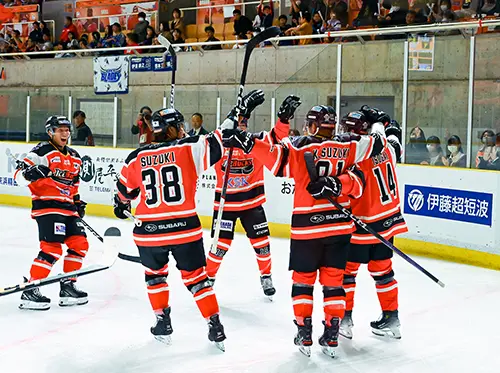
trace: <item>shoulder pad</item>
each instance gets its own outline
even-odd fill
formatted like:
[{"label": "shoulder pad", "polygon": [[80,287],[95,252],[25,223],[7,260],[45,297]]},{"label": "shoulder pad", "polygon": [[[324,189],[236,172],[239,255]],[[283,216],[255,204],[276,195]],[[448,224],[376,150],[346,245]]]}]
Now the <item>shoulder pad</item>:
[{"label": "shoulder pad", "polygon": [[81,158],[78,152],[74,149],[68,146],[67,147],[68,154],[69,154],[74,157]]},{"label": "shoulder pad", "polygon": [[43,156],[47,154],[55,149],[48,141],[43,141],[36,145],[30,152],[37,154],[39,156]]},{"label": "shoulder pad", "polygon": [[334,135],[333,141],[340,142],[346,142],[359,141],[361,137],[359,134],[351,133],[342,133],[344,134],[339,134],[335,136]]},{"label": "shoulder pad", "polygon": [[294,147],[299,148],[312,144],[321,142],[321,140],[315,137],[311,136],[299,136],[291,139],[291,142]]},{"label": "shoulder pad", "polygon": [[[194,136],[186,136],[185,138],[178,140],[177,144],[181,145],[184,144],[195,143],[199,141],[200,136],[198,135]],[[207,136],[209,135],[204,135]],[[171,144],[173,143],[168,143]]]}]

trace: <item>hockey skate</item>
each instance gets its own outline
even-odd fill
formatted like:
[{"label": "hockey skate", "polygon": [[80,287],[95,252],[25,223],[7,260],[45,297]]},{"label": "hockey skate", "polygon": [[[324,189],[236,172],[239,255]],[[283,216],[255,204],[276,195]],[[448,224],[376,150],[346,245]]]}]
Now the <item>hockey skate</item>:
[{"label": "hockey skate", "polygon": [[[50,304],[51,300],[47,297],[43,296],[40,292],[39,287],[24,291],[21,296],[21,303],[19,306],[20,309],[33,310],[50,310]],[[28,282],[27,278],[24,278],[24,282]]]},{"label": "hockey skate", "polygon": [[219,319],[219,315],[215,314],[210,317],[208,322],[209,330],[208,336],[209,340],[215,344],[217,348],[224,352],[225,352],[225,346],[223,341],[227,338],[224,333],[224,328]]},{"label": "hockey skate", "polygon": [[60,297],[59,306],[63,307],[68,306],[83,305],[88,303],[87,293],[78,289],[75,285],[75,280],[68,279],[60,282],[60,291],[59,295]]},{"label": "hockey skate", "polygon": [[352,311],[345,311],[345,315],[340,324],[340,329],[339,334],[344,337],[348,339],[352,339],[353,335],[352,332],[352,327],[354,326],[352,318]]},{"label": "hockey skate", "polygon": [[295,319],[294,322],[298,329],[298,331],[294,339],[294,344],[299,347],[300,352],[309,357],[311,356],[312,334],[312,321],[311,317],[306,317],[308,318],[304,318],[304,325],[299,325]]},{"label": "hockey skate", "polygon": [[171,343],[171,335],[173,331],[171,324],[170,311],[171,311],[170,307],[163,309],[163,314],[156,314],[156,324],[150,328],[151,333],[153,334],[155,339],[168,345],[172,344]]},{"label": "hockey skate", "polygon": [[319,339],[319,343],[322,347],[322,351],[324,354],[333,358],[337,355],[335,351],[338,344],[338,340],[340,325],[340,319],[337,317],[332,317],[329,327],[324,320],[323,323],[325,327],[323,335]]},{"label": "hockey skate", "polygon": [[400,326],[400,322],[398,316],[398,310],[394,311],[384,311],[379,319],[370,323],[373,333],[378,336],[388,336],[397,339],[401,339]]},{"label": "hockey skate", "polygon": [[268,275],[264,275],[260,277],[261,285],[264,293],[268,298],[271,302],[273,300],[273,296],[276,292],[276,289],[274,288],[272,278],[270,274]]}]

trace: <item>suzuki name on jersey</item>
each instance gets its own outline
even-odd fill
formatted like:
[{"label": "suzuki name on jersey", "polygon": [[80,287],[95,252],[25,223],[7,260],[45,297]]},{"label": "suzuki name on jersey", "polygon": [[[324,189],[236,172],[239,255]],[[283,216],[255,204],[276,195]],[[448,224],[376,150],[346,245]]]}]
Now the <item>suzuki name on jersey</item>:
[{"label": "suzuki name on jersey", "polygon": [[[348,156],[349,152],[349,148],[324,147],[326,148],[316,149],[313,151],[314,157],[314,159],[323,158],[321,159],[327,158],[342,159],[346,159]],[[318,154],[319,152],[320,150],[320,154]]]},{"label": "suzuki name on jersey", "polygon": [[161,165],[160,164],[172,163],[176,162],[175,158],[175,154],[172,152],[167,152],[169,153],[156,154],[152,155],[148,155],[141,158],[141,167]]}]

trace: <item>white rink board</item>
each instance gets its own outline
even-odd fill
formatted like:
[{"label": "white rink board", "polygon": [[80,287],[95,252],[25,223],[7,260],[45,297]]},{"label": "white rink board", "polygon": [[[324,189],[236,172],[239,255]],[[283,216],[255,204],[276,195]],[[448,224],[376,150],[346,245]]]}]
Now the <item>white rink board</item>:
[{"label": "white rink board", "polygon": [[[398,165],[398,175],[400,187],[399,191],[402,203],[406,197],[404,191],[407,184],[428,187],[451,189],[460,191],[488,193],[492,195],[492,205],[489,213],[493,214],[491,221],[492,226],[433,217],[404,214],[410,230],[404,237],[413,239],[471,249],[500,255],[500,210],[496,199],[500,192],[500,172],[489,172],[438,167],[412,166]],[[75,147],[83,158],[90,157],[93,163],[82,167],[84,174],[80,189],[81,197],[89,203],[111,205],[111,183],[113,172],[119,172],[124,160],[133,149],[92,148],[88,147]],[[269,221],[275,223],[289,224],[292,208],[293,182],[287,179],[275,178],[266,169],[265,184],[267,201],[265,207]],[[9,178],[13,177],[15,162],[7,155],[12,153],[19,159],[34,146],[30,144],[0,142],[0,194],[29,196],[29,190],[25,187],[9,186]],[[208,170],[199,181],[197,196],[197,210],[201,216],[212,216],[213,197],[216,180],[214,170]]]}]

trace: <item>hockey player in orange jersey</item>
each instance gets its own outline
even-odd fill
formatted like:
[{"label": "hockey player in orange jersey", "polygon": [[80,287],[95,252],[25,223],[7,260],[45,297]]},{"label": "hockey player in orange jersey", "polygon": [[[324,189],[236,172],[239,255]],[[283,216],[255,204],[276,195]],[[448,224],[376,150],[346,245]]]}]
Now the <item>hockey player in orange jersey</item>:
[{"label": "hockey player in orange jersey", "polygon": [[[216,247],[212,248],[208,255],[207,264],[207,275],[213,280],[233,240],[236,221],[239,218],[254,249],[261,276],[261,285],[265,295],[271,299],[275,292],[271,275],[271,256],[268,224],[263,206],[266,200],[264,188],[264,180],[263,163],[251,155],[247,155],[240,149],[234,149],[231,168],[227,185],[227,193],[221,223],[221,229],[219,239]],[[212,226],[212,237],[218,211],[225,169],[227,165],[227,156],[228,150],[226,149],[224,156],[215,166],[217,177],[217,184],[215,196],[213,225]],[[282,108],[280,117],[290,118],[298,105],[287,98],[282,105],[287,107],[287,113]],[[240,112],[240,119],[239,129],[247,132],[247,122],[250,113]],[[280,129],[279,125],[270,132],[269,141],[273,142],[277,136],[282,137],[286,136],[288,132],[278,134],[274,133]],[[258,95],[264,100],[264,91],[258,91]]]},{"label": "hockey player in orange jersey", "polygon": [[[304,354],[310,355],[312,336],[313,288],[319,273],[319,280],[323,287],[324,333],[319,339],[323,352],[330,356],[334,356],[338,341],[339,326],[345,310],[345,293],[341,283],[346,264],[351,235],[355,230],[354,223],[324,198],[330,196],[335,197],[345,208],[350,206],[350,197],[355,198],[361,195],[363,184],[363,176],[353,165],[381,153],[387,144],[381,123],[372,124],[378,131],[369,136],[348,135],[343,138],[334,137],[336,122],[336,113],[332,107],[317,105],[306,114],[305,129],[309,135],[294,138],[292,142],[286,137],[281,144],[273,145],[266,140],[238,130],[224,132],[224,145],[238,147],[262,161],[276,176],[292,177],[295,181],[294,206],[291,225],[291,246],[289,269],[293,271],[292,299],[296,323],[298,330],[294,342]],[[304,152],[313,152],[320,177],[315,183],[310,181],[304,159]]]},{"label": "hockey player in orange jersey", "polygon": [[[342,122],[341,132],[365,135],[371,131],[371,122],[376,121],[384,123],[388,144],[383,152],[358,164],[365,176],[365,186],[362,197],[351,200],[352,213],[373,229],[392,242],[394,236],[408,231],[406,224],[400,209],[399,189],[396,174],[396,164],[399,160],[402,152],[400,137],[401,131],[397,122],[391,121],[388,115],[382,111],[366,106],[362,106],[359,118],[353,118]],[[368,269],[375,282],[377,294],[382,311],[382,315],[379,320],[371,322],[371,327],[374,334],[383,336],[388,335],[396,338],[400,338],[398,311],[398,284],[394,277],[391,259],[394,253],[373,236],[359,226],[351,239],[351,246],[343,282],[346,293],[346,313],[341,323],[340,334],[347,338],[351,339],[353,326],[352,315],[357,274],[361,264],[368,264]]]},{"label": "hockey player in orange jersey", "polygon": [[[221,159],[223,149],[220,130],[208,134],[179,139],[184,118],[181,113],[174,109],[163,109],[153,113],[152,122],[156,143],[144,146],[132,152],[127,158],[117,185],[118,193],[115,197],[115,215],[119,218],[125,219],[124,210],[130,210],[130,201],[140,196],[140,201],[136,211],[137,217],[143,221],[142,225],[134,228],[134,240],[138,248],[142,264],[146,267],[145,278],[149,299],[157,320],[151,331],[155,338],[166,343],[170,343],[172,331],[171,312],[167,279],[169,268],[169,254],[172,253],[185,285],[192,294],[202,315],[208,322],[210,340],[223,350],[224,330],[219,318],[219,308],[215,293],[205,271],[206,260],[203,244],[203,234],[201,224],[196,212],[195,195],[197,178],[207,169]],[[238,124],[234,118],[227,118],[221,128],[233,128]],[[251,111],[255,101],[247,95],[246,103]]]},{"label": "hockey player in orange jersey", "polygon": [[[71,122],[64,116],[50,116],[44,125],[50,139],[40,143],[31,150],[22,161],[18,161],[18,169],[15,176],[21,183],[20,176],[29,182],[29,188],[32,194],[32,217],[38,224],[40,247],[40,252],[33,262],[30,272],[30,281],[46,278],[50,273],[52,267],[63,254],[62,243],[69,247],[64,258],[63,272],[71,272],[81,268],[89,247],[84,228],[80,220],[85,214],[86,203],[81,201],[78,193],[81,159],[78,153],[67,145],[71,132]],[[69,279],[61,282],[60,287],[60,306],[84,305],[88,302],[87,293],[76,288],[75,283],[76,279]],[[39,288],[22,292],[20,308],[34,310],[46,310],[50,308],[50,299],[42,295]]]}]

